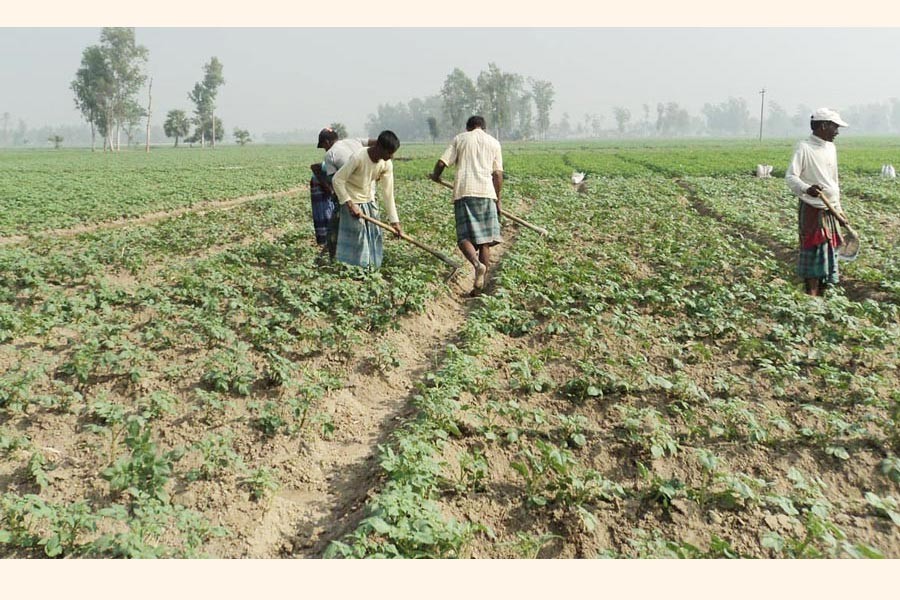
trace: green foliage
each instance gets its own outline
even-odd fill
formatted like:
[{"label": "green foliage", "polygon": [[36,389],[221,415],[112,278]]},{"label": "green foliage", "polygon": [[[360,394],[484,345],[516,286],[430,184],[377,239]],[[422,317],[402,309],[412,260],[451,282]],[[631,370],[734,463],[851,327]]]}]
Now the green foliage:
[{"label": "green foliage", "polygon": [[125,492],[133,498],[138,498],[144,496],[164,502],[168,500],[168,494],[165,487],[171,476],[173,463],[183,455],[183,451],[178,449],[159,454],[157,446],[151,439],[151,429],[137,419],[130,419],[127,424],[127,432],[125,438],[126,447],[130,450],[130,455],[121,457],[112,465],[101,472],[102,477],[109,481],[112,492]]}]

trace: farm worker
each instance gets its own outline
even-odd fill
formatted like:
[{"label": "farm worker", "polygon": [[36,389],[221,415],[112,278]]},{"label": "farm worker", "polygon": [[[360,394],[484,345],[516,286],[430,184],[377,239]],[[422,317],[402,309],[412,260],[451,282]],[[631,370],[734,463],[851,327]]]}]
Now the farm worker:
[{"label": "farm worker", "polygon": [[365,146],[373,146],[377,140],[369,138],[352,138],[338,139],[338,134],[332,128],[324,128],[319,132],[318,147],[326,150],[323,162],[310,165],[314,177],[311,181],[311,195],[314,226],[317,243],[328,251],[333,260],[335,254],[339,213],[332,183],[334,174],[340,169],[353,154]]},{"label": "farm worker", "polygon": [[[316,163],[310,166],[314,176],[310,179],[310,194],[314,229],[317,244],[324,249],[328,238],[328,228],[334,212],[335,206],[332,196],[333,192],[331,185],[325,174],[322,163]],[[324,149],[327,153],[338,140],[338,133],[333,128],[324,128],[319,132],[317,148]]]},{"label": "farm worker", "polygon": [[798,276],[804,280],[806,293],[813,296],[821,296],[826,286],[836,284],[839,279],[835,250],[842,241],[835,216],[828,211],[819,194],[823,192],[835,210],[841,211],[836,149],[833,140],[838,134],[838,128],[848,126],[836,111],[828,108],[814,110],[810,122],[812,134],[797,144],[785,176],[788,187],[798,198],[798,226],[800,250],[797,268]]},{"label": "farm worker", "polygon": [[482,116],[471,116],[466,123],[466,132],[457,134],[436,163],[431,178],[440,183],[443,170],[448,166],[456,165],[453,194],[457,241],[459,249],[475,269],[474,290],[482,290],[490,258],[490,247],[502,242],[499,221],[503,172],[501,147],[499,142],[485,131],[485,122]]},{"label": "farm worker", "polygon": [[383,256],[383,238],[379,227],[360,218],[361,214],[377,219],[378,211],[374,201],[374,183],[378,181],[388,221],[394,228],[398,238],[402,233],[402,228],[398,217],[394,199],[392,158],[400,144],[396,134],[386,129],[380,133],[374,146],[362,148],[353,154],[333,177],[333,185],[340,207],[340,216],[335,257],[338,261],[355,266],[380,268]]}]

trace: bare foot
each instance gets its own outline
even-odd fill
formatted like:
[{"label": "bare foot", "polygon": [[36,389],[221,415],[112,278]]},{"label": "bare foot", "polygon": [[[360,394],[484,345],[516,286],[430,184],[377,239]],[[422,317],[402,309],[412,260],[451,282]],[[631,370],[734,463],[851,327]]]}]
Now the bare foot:
[{"label": "bare foot", "polygon": [[475,276],[474,285],[475,289],[482,289],[484,285],[485,276],[487,269],[485,265],[479,262],[475,268]]}]

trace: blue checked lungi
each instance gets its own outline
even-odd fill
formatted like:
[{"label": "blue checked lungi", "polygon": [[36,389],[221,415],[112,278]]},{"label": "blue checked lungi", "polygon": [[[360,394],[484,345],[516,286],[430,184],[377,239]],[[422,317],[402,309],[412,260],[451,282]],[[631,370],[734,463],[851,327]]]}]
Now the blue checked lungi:
[{"label": "blue checked lungi", "polygon": [[479,246],[485,244],[492,246],[502,242],[498,214],[495,201],[489,198],[464,197],[454,201],[454,208],[457,238],[457,243],[468,239],[474,245]]},{"label": "blue checked lungi", "polygon": [[310,192],[313,222],[317,244],[325,244],[327,241],[328,231],[336,205],[335,199],[332,195],[328,194],[315,177],[310,179]]},{"label": "blue checked lungi", "polygon": [[[336,260],[349,265],[364,267],[380,268],[383,258],[383,236],[380,228],[376,225],[360,219],[354,218],[350,213],[346,204],[342,204],[339,211],[340,215],[337,237]],[[377,207],[373,201],[356,205],[362,213],[372,218],[378,219],[379,215]]]}]

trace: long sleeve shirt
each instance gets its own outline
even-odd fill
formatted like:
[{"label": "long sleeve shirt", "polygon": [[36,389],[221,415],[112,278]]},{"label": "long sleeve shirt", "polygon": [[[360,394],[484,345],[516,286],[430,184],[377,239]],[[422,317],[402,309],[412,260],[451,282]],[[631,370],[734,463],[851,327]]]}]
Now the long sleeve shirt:
[{"label": "long sleeve shirt", "polygon": [[802,201],[816,208],[822,209],[827,208],[820,198],[809,196],[805,191],[814,184],[819,184],[829,201],[836,210],[841,210],[840,192],[838,174],[836,147],[832,142],[828,142],[814,135],[810,135],[808,139],[800,141],[797,145],[785,175],[786,182],[791,191]]},{"label": "long sleeve shirt", "polygon": [[334,143],[330,149],[325,154],[323,161],[323,169],[327,176],[333,176],[346,162],[349,158],[361,148],[365,147],[368,141],[368,138],[345,138]]},{"label": "long sleeve shirt", "polygon": [[335,174],[333,180],[333,187],[338,198],[339,205],[351,201],[357,204],[362,204],[374,201],[374,196],[372,183],[377,181],[381,191],[381,196],[389,223],[399,223],[394,197],[393,170],[392,161],[380,160],[374,163],[369,156],[367,148],[363,147],[352,155],[347,161]]},{"label": "long sleeve shirt", "polygon": [[501,146],[499,142],[480,128],[458,134],[439,159],[447,166],[456,165],[453,196],[454,201],[464,197],[474,197],[496,199],[496,193],[493,186],[492,174],[503,170]]}]

